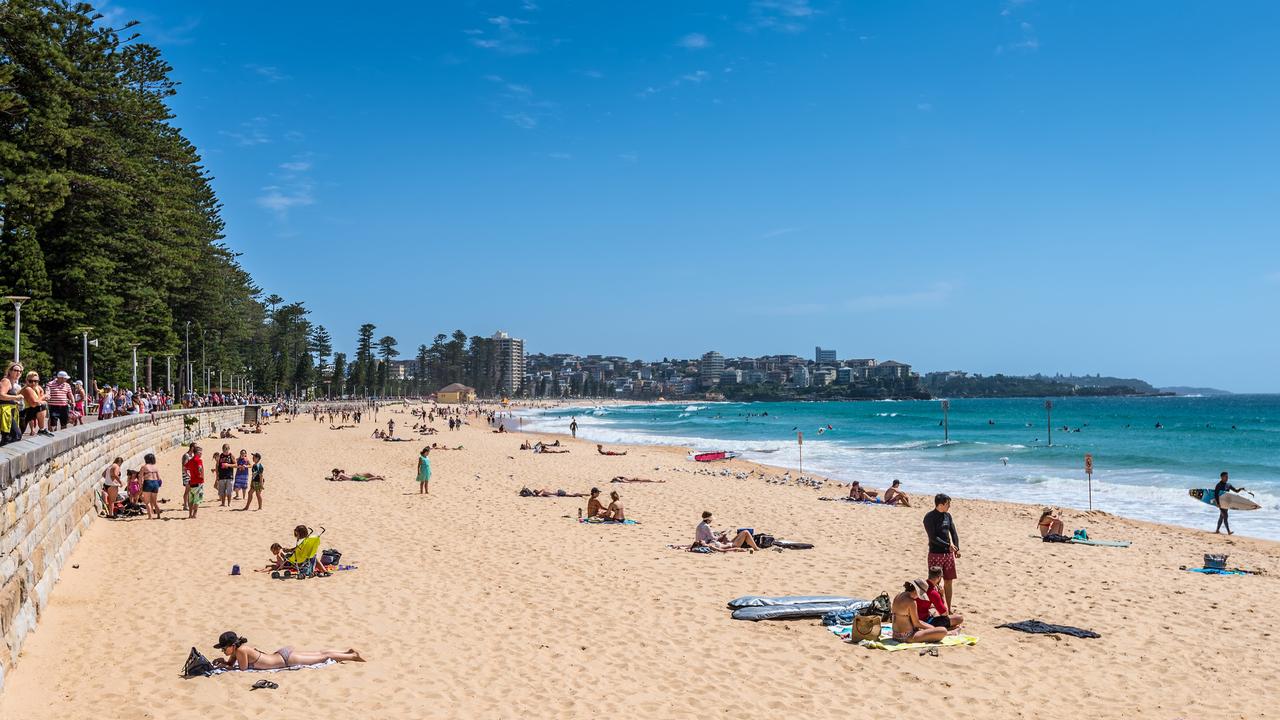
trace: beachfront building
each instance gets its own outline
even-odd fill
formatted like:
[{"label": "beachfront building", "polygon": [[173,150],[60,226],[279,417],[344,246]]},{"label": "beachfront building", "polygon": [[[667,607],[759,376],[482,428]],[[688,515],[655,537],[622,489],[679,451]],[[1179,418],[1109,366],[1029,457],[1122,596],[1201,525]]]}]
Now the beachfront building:
[{"label": "beachfront building", "polygon": [[493,344],[499,376],[498,391],[508,397],[513,397],[520,391],[524,383],[526,364],[523,339],[510,337],[506,332],[498,331],[492,337]]},{"label": "beachfront building", "polygon": [[820,346],[815,346],[815,357],[814,362],[818,365],[835,365],[837,362],[837,351],[833,349],[825,349]]},{"label": "beachfront building", "polygon": [[908,379],[911,375],[911,365],[891,360],[888,360],[875,366],[872,372],[872,376],[879,378],[894,379]]},{"label": "beachfront building", "polygon": [[453,383],[442,388],[436,393],[437,401],[441,403],[454,404],[473,402],[476,398],[476,393],[475,389],[464,385],[460,383]]},{"label": "beachfront building", "polygon": [[741,370],[737,369],[730,369],[722,371],[720,375],[720,384],[740,384],[743,380],[743,374]]},{"label": "beachfront building", "polygon": [[847,385],[852,384],[855,378],[860,376],[855,375],[856,369],[848,367],[841,367],[836,369],[836,384],[841,385]]},{"label": "beachfront building", "polygon": [[714,350],[703,354],[698,366],[698,377],[700,382],[703,387],[708,387],[716,384],[720,381],[720,377],[725,368],[724,356]]},{"label": "beachfront building", "polygon": [[791,384],[797,388],[806,388],[811,386],[811,377],[807,367],[803,365],[799,365],[792,370],[791,377]]},{"label": "beachfront building", "polygon": [[831,385],[836,379],[837,373],[835,369],[827,367],[823,367],[816,370],[812,373],[812,384],[815,386],[822,386]]}]

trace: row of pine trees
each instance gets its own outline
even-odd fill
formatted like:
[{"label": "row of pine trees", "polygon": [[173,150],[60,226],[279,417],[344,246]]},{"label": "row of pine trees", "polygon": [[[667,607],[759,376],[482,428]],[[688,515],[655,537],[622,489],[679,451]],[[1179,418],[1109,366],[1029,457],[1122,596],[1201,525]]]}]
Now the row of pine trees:
[{"label": "row of pine trees", "polygon": [[[375,338],[375,324],[360,326],[354,358],[333,352],[333,339],[324,326],[313,323],[304,304],[263,293],[224,242],[222,210],[197,150],[174,125],[168,102],[178,88],[160,51],[135,32],[136,21],[113,29],[87,4],[60,1],[4,0],[0,2],[0,295],[31,296],[22,309],[21,360],[47,378],[58,369],[80,376],[83,340],[94,338],[90,374],[97,382],[129,383],[135,345],[143,368],[150,359],[150,385],[185,390],[184,359],[191,353],[193,388],[251,386],[258,391],[321,395],[424,394],[450,382],[464,382],[486,395],[496,392],[499,372],[490,340],[456,331],[419,346],[410,380],[397,380],[391,364],[400,356],[395,337]],[[0,358],[12,354],[11,332],[0,332]]]}]

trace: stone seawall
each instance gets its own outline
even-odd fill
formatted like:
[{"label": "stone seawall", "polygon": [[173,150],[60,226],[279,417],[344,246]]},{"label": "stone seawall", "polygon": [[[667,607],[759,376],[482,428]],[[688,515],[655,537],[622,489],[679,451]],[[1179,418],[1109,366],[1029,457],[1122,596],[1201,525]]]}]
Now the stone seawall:
[{"label": "stone seawall", "polygon": [[126,417],[97,421],[57,433],[54,438],[35,437],[0,447],[0,601],[0,690],[7,670],[15,666],[26,635],[34,629],[69,554],[101,507],[97,495],[102,473],[115,457],[124,457],[126,468],[137,468],[146,452],[158,453],[257,417],[257,405],[171,411],[150,416]]}]

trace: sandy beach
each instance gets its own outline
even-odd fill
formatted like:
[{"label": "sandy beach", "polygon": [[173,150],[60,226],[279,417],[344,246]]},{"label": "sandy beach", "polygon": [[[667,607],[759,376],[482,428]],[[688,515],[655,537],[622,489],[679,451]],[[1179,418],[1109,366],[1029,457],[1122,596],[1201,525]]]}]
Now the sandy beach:
[{"label": "sandy beach", "polygon": [[[535,454],[517,449],[526,434],[493,434],[483,420],[429,439],[464,450],[433,453],[431,495],[419,497],[413,475],[421,439],[391,444],[370,438],[374,424],[334,431],[306,416],[227,443],[263,454],[268,477],[263,511],[233,512],[207,500],[194,522],[179,513],[178,449],[160,457],[166,520],[94,521],[67,566],[0,699],[1,718],[333,718],[344,717],[575,718],[620,713],[639,718],[921,716],[957,718],[1255,718],[1276,716],[1280,662],[1269,646],[1280,632],[1280,544],[1067,510],[1067,528],[1086,527],[1094,538],[1131,540],[1128,549],[1048,544],[1033,539],[1038,507],[957,499],[952,509],[963,548],[954,602],[977,646],[942,649],[938,656],[874,650],[842,643],[815,620],[752,623],[731,620],[724,602],[739,595],[838,594],[869,598],[925,573],[924,496],[908,509],[817,501],[838,492],[768,483],[780,471],[739,462],[697,465],[675,448],[630,447],[625,457],[600,456],[592,444],[560,437],[569,454]],[[233,629],[259,648],[359,649],[369,661],[269,675],[237,673],[185,680],[178,673],[192,645],[213,658],[216,637]],[[323,546],[337,548],[358,569],[308,581],[278,581],[253,571],[298,523],[325,528]],[[704,555],[670,550],[668,544],[689,542],[702,510],[712,510],[719,528],[746,526],[817,545],[811,550]],[[635,527],[580,525],[575,518],[585,499],[519,497],[525,486],[556,490],[619,489]],[[1032,618],[1093,629],[1101,640],[1020,634],[995,625]],[[1215,577],[1180,571],[1179,566],[1199,566],[1205,552],[1230,553],[1229,564],[1265,571],[1269,576]],[[326,482],[333,467],[386,474],[388,482]],[[414,422],[406,412],[382,409],[379,421],[395,418],[401,434]],[[662,484],[609,484],[617,474],[665,480]],[[280,683],[278,690],[248,690],[261,677]],[[224,441],[208,439],[205,455]]]}]

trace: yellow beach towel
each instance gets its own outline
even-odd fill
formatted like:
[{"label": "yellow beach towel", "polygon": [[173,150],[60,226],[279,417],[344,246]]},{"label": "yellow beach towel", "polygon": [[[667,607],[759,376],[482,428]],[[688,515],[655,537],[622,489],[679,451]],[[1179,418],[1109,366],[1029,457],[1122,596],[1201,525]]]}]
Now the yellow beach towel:
[{"label": "yellow beach towel", "polygon": [[876,641],[863,640],[859,644],[866,647],[885,650],[890,652],[911,649],[919,649],[939,647],[971,646],[977,644],[979,638],[969,635],[958,634],[946,636],[940,643],[903,643],[890,639],[883,639]]}]

